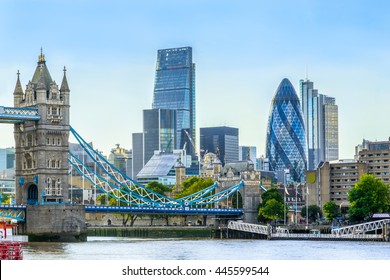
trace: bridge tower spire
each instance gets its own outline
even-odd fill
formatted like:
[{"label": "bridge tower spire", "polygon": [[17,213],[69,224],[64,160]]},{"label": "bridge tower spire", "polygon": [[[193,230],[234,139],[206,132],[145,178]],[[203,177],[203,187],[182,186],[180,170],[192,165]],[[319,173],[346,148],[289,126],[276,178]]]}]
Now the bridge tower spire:
[{"label": "bridge tower spire", "polygon": [[23,99],[24,93],[21,85],[20,78],[20,73],[18,69],[17,74],[17,80],[13,95],[14,95],[14,103],[15,107],[18,107],[17,104],[20,104]]}]

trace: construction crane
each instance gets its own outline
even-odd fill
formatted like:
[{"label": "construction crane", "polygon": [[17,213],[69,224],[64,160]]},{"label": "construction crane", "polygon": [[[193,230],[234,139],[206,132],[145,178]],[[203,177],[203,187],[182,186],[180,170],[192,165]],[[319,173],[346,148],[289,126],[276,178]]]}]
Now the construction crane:
[{"label": "construction crane", "polygon": [[192,138],[186,129],[184,129],[184,131],[189,139],[191,143],[194,150],[195,153],[196,148],[195,150],[195,145]]}]

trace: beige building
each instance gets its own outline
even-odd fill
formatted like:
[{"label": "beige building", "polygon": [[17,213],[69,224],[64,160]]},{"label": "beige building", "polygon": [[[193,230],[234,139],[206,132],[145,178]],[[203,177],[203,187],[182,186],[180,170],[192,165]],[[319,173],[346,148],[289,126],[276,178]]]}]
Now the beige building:
[{"label": "beige building", "polygon": [[367,163],[368,173],[373,175],[377,178],[381,179],[384,183],[389,184],[390,182],[390,137],[388,141],[371,141],[363,140],[362,144],[355,147],[355,158],[357,161]]},{"label": "beige building", "polygon": [[349,190],[353,187],[363,174],[367,172],[367,167],[365,163],[358,162],[354,160],[338,160],[340,161],[324,162],[317,170],[311,171],[307,171],[306,177],[307,179],[307,186],[309,191],[308,200],[309,205],[315,204],[322,208],[327,201],[332,201],[341,207],[348,207],[349,205],[347,198]]},{"label": "beige building", "polygon": [[309,191],[308,200],[309,205],[314,204],[323,207],[326,202],[332,201],[341,207],[349,207],[348,196],[348,192],[359,180],[363,174],[368,173],[382,180],[388,185],[390,182],[390,137],[388,141],[371,141],[363,140],[363,143],[355,148],[355,160],[341,160],[322,163],[316,170],[308,171],[306,173],[307,186]]}]

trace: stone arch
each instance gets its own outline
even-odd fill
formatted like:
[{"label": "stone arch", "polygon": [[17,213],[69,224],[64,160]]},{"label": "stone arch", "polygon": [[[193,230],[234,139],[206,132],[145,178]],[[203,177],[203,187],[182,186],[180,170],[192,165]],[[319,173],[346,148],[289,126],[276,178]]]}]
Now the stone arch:
[{"label": "stone arch", "polygon": [[38,188],[36,184],[32,184],[27,187],[27,202],[29,205],[33,205],[38,204]]}]

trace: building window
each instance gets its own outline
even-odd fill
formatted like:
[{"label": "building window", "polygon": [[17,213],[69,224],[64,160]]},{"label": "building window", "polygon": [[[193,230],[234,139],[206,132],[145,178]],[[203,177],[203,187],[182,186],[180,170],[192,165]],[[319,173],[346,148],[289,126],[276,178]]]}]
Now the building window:
[{"label": "building window", "polygon": [[33,139],[32,135],[28,135],[27,138],[27,146],[30,147],[33,145]]}]

